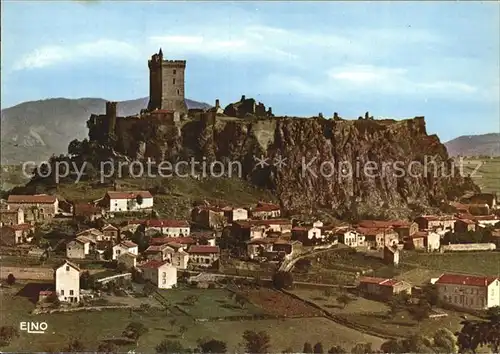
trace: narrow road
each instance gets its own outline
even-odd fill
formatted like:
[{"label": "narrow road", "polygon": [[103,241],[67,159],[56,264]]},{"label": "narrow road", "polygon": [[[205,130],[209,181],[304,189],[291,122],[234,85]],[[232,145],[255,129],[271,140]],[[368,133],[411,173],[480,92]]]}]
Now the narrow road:
[{"label": "narrow road", "polygon": [[336,245],[332,245],[331,247],[326,249],[314,250],[300,255],[292,259],[283,261],[284,262],[280,265],[279,270],[280,271],[290,272],[295,264],[298,260],[306,258],[324,253],[331,251],[338,251],[349,247],[342,244],[337,243]]}]

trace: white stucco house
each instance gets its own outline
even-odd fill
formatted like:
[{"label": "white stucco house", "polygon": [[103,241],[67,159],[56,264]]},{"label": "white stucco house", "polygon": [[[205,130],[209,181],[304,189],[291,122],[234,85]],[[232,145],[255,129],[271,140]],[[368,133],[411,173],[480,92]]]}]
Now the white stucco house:
[{"label": "white stucco house", "polygon": [[153,197],[149,191],[108,191],[104,197],[100,202],[110,213],[117,212],[125,212],[145,210],[153,208]]},{"label": "white stucco house", "polygon": [[112,258],[113,260],[117,260],[121,255],[128,252],[129,253],[136,255],[138,255],[138,245],[131,241],[122,241],[122,242],[114,246],[113,245],[112,254]]},{"label": "white stucco house", "polygon": [[439,299],[452,305],[464,308],[476,310],[481,310],[497,306],[500,306],[500,282],[498,277],[491,277],[477,276],[458,274],[442,274],[440,277],[430,282],[436,285]]},{"label": "white stucco house", "polygon": [[144,280],[149,281],[154,284],[161,289],[170,289],[177,285],[177,268],[173,266],[167,261],[160,261],[152,260],[140,266],[143,276]]},{"label": "white stucco house", "polygon": [[55,287],[56,293],[60,301],[68,302],[73,303],[79,302],[80,298],[80,268],[75,264],[71,262],[66,260],[64,263],[55,269]]},{"label": "white stucco house", "polygon": [[187,221],[183,220],[154,219],[146,220],[143,223],[145,227],[145,231],[156,231],[161,234],[170,237],[181,237],[190,235],[190,225]]},{"label": "white stucco house", "polygon": [[200,245],[194,245],[189,247],[188,251],[189,257],[189,262],[196,266],[204,267],[208,267],[212,266],[214,262],[218,260],[220,255],[220,250],[218,246]]}]

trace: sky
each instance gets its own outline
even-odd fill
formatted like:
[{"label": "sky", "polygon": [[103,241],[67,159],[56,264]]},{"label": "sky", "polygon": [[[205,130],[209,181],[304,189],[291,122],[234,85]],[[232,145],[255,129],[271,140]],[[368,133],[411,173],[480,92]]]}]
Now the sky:
[{"label": "sky", "polygon": [[239,100],[243,94],[272,107],[275,115],[310,116],[320,113],[329,118],[336,112],[342,117],[356,118],[369,111],[372,116],[401,118],[426,116],[428,134],[437,134],[443,142],[461,135],[500,132],[500,2],[230,2],[76,1],[4,1],[2,3],[1,107],[6,108],[26,101],[57,97],[97,97],[118,101],[148,96],[148,58],[161,47],[166,59],[186,59],[186,98],[213,104],[218,97],[223,105]]}]

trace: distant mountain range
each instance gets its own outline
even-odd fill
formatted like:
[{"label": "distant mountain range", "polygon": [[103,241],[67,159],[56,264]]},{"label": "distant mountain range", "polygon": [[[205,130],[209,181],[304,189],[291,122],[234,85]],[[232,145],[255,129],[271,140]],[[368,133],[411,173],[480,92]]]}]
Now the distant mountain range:
[{"label": "distant mountain range", "polygon": [[[26,161],[44,161],[53,154],[66,153],[68,144],[73,139],[82,139],[88,137],[88,130],[86,126],[86,122],[91,114],[104,114],[106,99],[95,98],[67,99],[63,97],[43,100],[26,102],[1,110],[1,164],[15,164]],[[139,113],[141,109],[146,108],[148,101],[148,97],[118,102],[118,115],[131,115]],[[187,99],[188,108],[209,108],[208,104]]]},{"label": "distant mountain range", "polygon": [[500,156],[500,133],[489,133],[491,134],[461,136],[445,143],[447,149],[450,156]]}]

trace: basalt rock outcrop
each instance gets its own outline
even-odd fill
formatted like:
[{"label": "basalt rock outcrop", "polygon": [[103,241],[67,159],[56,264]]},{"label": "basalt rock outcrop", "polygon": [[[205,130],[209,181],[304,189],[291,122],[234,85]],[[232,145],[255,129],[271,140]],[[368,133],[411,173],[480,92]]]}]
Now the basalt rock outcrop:
[{"label": "basalt rock outcrop", "polygon": [[[424,117],[401,120],[381,120],[373,119],[343,120],[337,115],[336,119],[279,117],[247,119],[220,117],[210,120],[189,120],[178,123],[136,119],[120,127],[112,144],[115,151],[136,158],[168,159],[173,161],[193,156],[197,160],[239,161],[242,168],[242,177],[260,186],[272,189],[279,198],[284,208],[291,211],[309,211],[319,208],[331,209],[341,216],[351,212],[354,206],[363,210],[390,209],[408,210],[409,206],[417,205],[422,207],[437,205],[443,200],[456,198],[468,190],[477,191],[477,187],[454,166],[444,146],[436,135],[427,135]],[[93,132],[90,126],[90,136],[101,136]],[[257,158],[266,160],[259,164]]]}]

